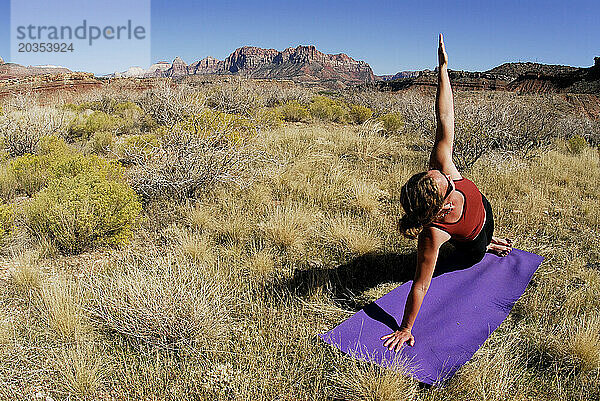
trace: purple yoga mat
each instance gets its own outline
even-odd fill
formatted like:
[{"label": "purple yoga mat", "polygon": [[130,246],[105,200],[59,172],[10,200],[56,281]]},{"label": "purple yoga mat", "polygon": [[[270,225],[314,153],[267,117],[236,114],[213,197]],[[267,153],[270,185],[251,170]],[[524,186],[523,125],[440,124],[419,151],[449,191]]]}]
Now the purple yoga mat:
[{"label": "purple yoga mat", "polygon": [[448,272],[433,278],[412,330],[415,340],[414,348],[406,345],[397,353],[384,347],[380,337],[392,333],[401,322],[406,300],[412,281],[403,284],[364,308],[330,331],[319,335],[324,341],[361,360],[366,360],[392,369],[403,363],[408,366],[409,373],[419,381],[428,384],[441,384],[452,377],[457,370],[470,359],[475,352],[508,315],[514,304],[525,290],[532,276],[544,259],[540,256],[514,248],[508,256],[500,257],[487,253],[482,261],[466,269]]}]

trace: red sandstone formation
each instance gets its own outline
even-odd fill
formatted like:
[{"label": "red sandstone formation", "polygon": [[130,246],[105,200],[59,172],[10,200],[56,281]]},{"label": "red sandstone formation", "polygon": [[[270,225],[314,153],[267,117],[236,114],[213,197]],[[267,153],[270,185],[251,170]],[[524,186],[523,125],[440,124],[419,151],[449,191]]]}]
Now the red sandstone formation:
[{"label": "red sandstone formation", "polygon": [[[369,65],[362,61],[357,61],[344,54],[325,54],[319,51],[313,46],[299,46],[295,48],[288,48],[282,51],[246,46],[237,49],[222,61],[211,57],[207,57],[188,66],[179,56],[170,64],[162,62],[154,65],[144,72],[138,72],[137,77],[181,77],[187,75],[214,75],[236,74],[254,78],[288,79],[298,82],[328,84],[339,86],[345,86],[351,84],[371,83],[375,81],[375,77]],[[112,74],[108,77],[132,77],[134,69],[130,69],[126,72]]]},{"label": "red sandstone formation", "polygon": [[74,93],[100,87],[103,84],[98,80],[94,78],[93,74],[81,72],[70,72],[70,73],[34,75],[20,77],[0,80],[0,98],[5,97],[13,93],[26,92],[49,94],[60,91],[62,93]]}]

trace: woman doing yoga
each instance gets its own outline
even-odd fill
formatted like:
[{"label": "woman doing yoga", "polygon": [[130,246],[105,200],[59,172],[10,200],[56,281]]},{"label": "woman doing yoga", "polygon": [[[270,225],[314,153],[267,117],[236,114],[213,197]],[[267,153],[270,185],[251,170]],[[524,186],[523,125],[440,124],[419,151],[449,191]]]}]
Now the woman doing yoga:
[{"label": "woman doing yoga", "polygon": [[470,265],[480,262],[487,250],[499,256],[506,256],[511,250],[511,240],[492,237],[494,226],[491,206],[472,181],[461,176],[452,159],[454,132],[454,116],[452,92],[448,75],[448,61],[442,34],[439,37],[438,58],[439,62],[436,101],[436,119],[437,125],[434,145],[429,160],[429,171],[414,174],[402,188],[400,200],[405,213],[400,222],[400,228],[404,235],[418,240],[417,251],[417,265],[411,289],[407,299],[402,322],[398,330],[381,338],[388,349],[399,351],[405,342],[412,346],[415,340],[411,330],[431,281],[441,245],[449,241],[454,245],[458,255]]}]

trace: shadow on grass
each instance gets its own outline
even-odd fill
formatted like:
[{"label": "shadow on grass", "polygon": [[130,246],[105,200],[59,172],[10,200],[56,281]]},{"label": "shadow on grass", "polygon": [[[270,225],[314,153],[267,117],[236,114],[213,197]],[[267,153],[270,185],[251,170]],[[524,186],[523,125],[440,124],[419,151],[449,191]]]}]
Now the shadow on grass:
[{"label": "shadow on grass", "polygon": [[[317,267],[295,271],[292,277],[273,285],[286,287],[296,295],[302,297],[308,295],[317,288],[326,289],[341,306],[353,310],[359,310],[367,305],[361,294],[383,283],[403,283],[413,279],[415,272],[417,257],[416,249],[405,253],[370,254],[358,257],[346,263],[333,268]],[[469,267],[473,264],[460,259],[451,245],[445,244],[440,250],[440,255],[434,273],[434,277],[453,271],[464,269]]]}]

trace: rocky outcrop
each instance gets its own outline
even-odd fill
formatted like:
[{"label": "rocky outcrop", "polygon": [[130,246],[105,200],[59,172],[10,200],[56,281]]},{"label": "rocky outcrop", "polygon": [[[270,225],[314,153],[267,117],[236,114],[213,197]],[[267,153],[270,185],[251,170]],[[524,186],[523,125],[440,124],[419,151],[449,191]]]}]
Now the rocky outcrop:
[{"label": "rocky outcrop", "polygon": [[199,61],[192,63],[188,68],[189,74],[197,75],[212,74],[218,73],[219,71],[223,70],[223,66],[224,62],[217,59],[209,56]]},{"label": "rocky outcrop", "polygon": [[[454,90],[497,90],[502,91],[507,90],[507,86],[513,79],[508,76],[483,72],[472,72],[456,70],[448,70],[449,76]],[[437,84],[438,75],[437,71],[424,70],[405,78],[397,78],[393,80],[381,80],[376,83],[378,88],[386,90],[400,90],[415,87],[436,88]]]},{"label": "rocky outcrop", "polygon": [[255,70],[262,66],[272,64],[274,60],[279,53],[276,49],[264,49],[256,47],[245,46],[237,49],[224,60],[224,69],[231,73],[237,73],[241,71],[250,71]]},{"label": "rocky outcrop", "polygon": [[243,47],[236,50],[225,60],[224,67],[228,73],[241,73],[254,78],[289,79],[300,82],[311,82],[330,83],[344,85],[350,84],[371,83],[375,81],[375,77],[369,65],[363,61],[357,61],[345,54],[326,54],[317,50],[315,46],[298,46],[294,48],[288,48],[280,52],[274,49],[263,49],[255,47]]},{"label": "rocky outcrop", "polygon": [[3,64],[0,64],[0,80],[17,79],[32,76],[51,74],[68,74],[73,72],[66,68],[55,66],[24,66],[12,63],[7,63]]},{"label": "rocky outcrop", "polygon": [[171,66],[167,71],[166,69],[164,76],[169,77],[178,77],[186,75],[188,75],[188,67],[186,63],[179,57],[176,57]]},{"label": "rocky outcrop", "polygon": [[377,81],[378,80],[387,81],[391,81],[399,79],[412,78],[416,78],[420,73],[420,71],[402,71],[392,75],[384,75],[376,76]]},{"label": "rocky outcrop", "polygon": [[116,72],[112,74],[111,73],[111,77],[120,78],[134,78],[143,77],[145,74],[147,70],[144,69],[140,67],[130,67],[127,71],[121,72]]},{"label": "rocky outcrop", "polygon": [[520,92],[535,93],[553,92],[564,93],[600,94],[600,73],[599,58],[596,56],[594,66],[586,68],[573,67],[558,65],[545,65],[530,63],[513,63],[521,69],[518,71],[519,75],[508,85],[509,90]]},{"label": "rocky outcrop", "polygon": [[[219,60],[212,57],[207,57],[188,65],[178,56],[171,64],[162,62],[153,65],[143,73],[136,70],[135,74],[140,77],[181,77],[187,75],[235,74],[255,78],[285,79],[301,82],[328,83],[338,86],[344,86],[350,84],[371,83],[375,81],[375,77],[369,65],[363,61],[357,61],[345,54],[326,54],[319,51],[313,46],[299,46],[281,51],[256,47],[246,46],[237,49],[224,60]],[[131,77],[134,71],[111,74],[107,77]]]},{"label": "rocky outcrop", "polygon": [[4,61],[2,57],[0,57],[0,65],[5,63],[4,62]]},{"label": "rocky outcrop", "polygon": [[[52,74],[41,74],[25,76],[0,80],[0,98],[16,93],[27,93],[31,92],[48,94],[58,92],[62,94],[71,93],[78,93],[87,90],[100,87],[103,84],[90,73],[78,72],[68,72],[70,73]],[[0,67],[10,64],[6,64]]]},{"label": "rocky outcrop", "polygon": [[528,62],[523,63],[519,62],[517,63],[505,63],[486,71],[486,73],[493,74],[498,74],[510,77],[514,79],[526,74],[539,74],[545,76],[555,76],[569,74],[579,70],[579,68],[575,67],[559,65],[551,65]]},{"label": "rocky outcrop", "polygon": [[[593,67],[585,68],[557,65],[548,65],[536,63],[506,63],[484,72],[455,71],[449,69],[449,75],[454,89],[461,90],[490,90],[511,91],[525,93],[543,93],[547,92],[562,93],[600,94],[600,57],[595,57]],[[414,76],[391,78],[384,76],[375,84],[378,88],[386,90],[400,90],[415,87],[424,87],[435,88],[437,84],[437,71],[424,70],[419,72]]]},{"label": "rocky outcrop", "polygon": [[161,61],[150,66],[146,71],[144,75],[144,77],[160,77],[164,76],[165,72],[169,69],[171,68],[171,63],[165,62],[166,61]]}]

